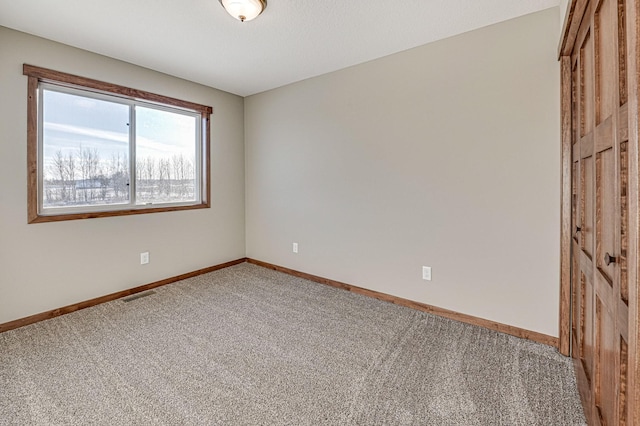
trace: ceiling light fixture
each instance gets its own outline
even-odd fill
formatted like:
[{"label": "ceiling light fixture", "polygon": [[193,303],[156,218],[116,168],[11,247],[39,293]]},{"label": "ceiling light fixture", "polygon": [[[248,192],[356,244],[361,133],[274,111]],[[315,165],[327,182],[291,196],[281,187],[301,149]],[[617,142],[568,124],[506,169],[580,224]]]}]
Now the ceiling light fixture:
[{"label": "ceiling light fixture", "polygon": [[222,5],[231,16],[243,22],[252,20],[254,19],[263,12],[267,5],[266,0],[219,0]]}]

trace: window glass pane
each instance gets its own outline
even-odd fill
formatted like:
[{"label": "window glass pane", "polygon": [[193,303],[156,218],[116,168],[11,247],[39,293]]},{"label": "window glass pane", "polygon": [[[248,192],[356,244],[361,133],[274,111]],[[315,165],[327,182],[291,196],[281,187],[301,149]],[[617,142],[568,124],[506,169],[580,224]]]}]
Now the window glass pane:
[{"label": "window glass pane", "polygon": [[145,107],[136,106],[136,204],[153,204],[174,202],[191,202],[198,201],[200,197],[196,185],[196,157],[197,117],[189,114],[183,114]]},{"label": "window glass pane", "polygon": [[129,202],[129,107],[122,104],[45,89],[43,89],[42,110],[43,117],[42,126],[42,208],[110,205]]}]

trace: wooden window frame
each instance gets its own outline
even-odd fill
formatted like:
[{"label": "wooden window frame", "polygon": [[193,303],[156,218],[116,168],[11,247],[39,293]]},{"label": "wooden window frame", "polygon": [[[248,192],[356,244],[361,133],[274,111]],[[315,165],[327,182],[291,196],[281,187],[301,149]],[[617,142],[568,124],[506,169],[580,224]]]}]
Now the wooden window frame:
[{"label": "wooden window frame", "polygon": [[[39,223],[83,219],[153,213],[210,208],[211,190],[210,143],[210,117],[213,112],[212,107],[181,100],[144,91],[52,70],[31,65],[23,64],[23,72],[28,78],[27,121],[27,203],[28,223]],[[126,98],[132,100],[148,102],[190,110],[200,114],[203,123],[201,160],[203,169],[200,175],[202,180],[201,201],[196,204],[187,205],[132,208],[126,205],[124,209],[73,213],[64,213],[53,215],[44,215],[39,213],[38,168],[38,90],[41,82],[54,84]]]}]

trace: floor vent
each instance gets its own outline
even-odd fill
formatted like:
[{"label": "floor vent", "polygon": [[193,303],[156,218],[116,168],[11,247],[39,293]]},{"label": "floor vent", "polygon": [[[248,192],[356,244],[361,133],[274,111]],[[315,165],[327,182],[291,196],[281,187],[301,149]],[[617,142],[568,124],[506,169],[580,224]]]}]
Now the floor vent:
[{"label": "floor vent", "polygon": [[129,302],[138,299],[155,294],[155,291],[145,291],[147,292],[142,292],[134,295],[123,298],[122,301],[127,302]]}]

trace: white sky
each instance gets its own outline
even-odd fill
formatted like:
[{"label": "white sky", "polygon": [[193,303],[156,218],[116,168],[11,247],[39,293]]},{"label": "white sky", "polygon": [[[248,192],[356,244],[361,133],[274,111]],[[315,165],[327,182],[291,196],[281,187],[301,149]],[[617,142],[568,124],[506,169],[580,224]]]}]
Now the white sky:
[{"label": "white sky", "polygon": [[[97,99],[88,98],[45,89],[43,99],[44,115],[43,144],[45,172],[47,166],[57,151],[61,150],[65,157],[78,152],[80,148],[96,149],[102,161],[109,161],[116,154],[128,159],[129,121],[129,105]],[[195,138],[199,121],[195,117],[141,106],[136,106],[136,128],[137,158],[150,157],[156,159],[169,159],[178,154],[195,161]]]}]

